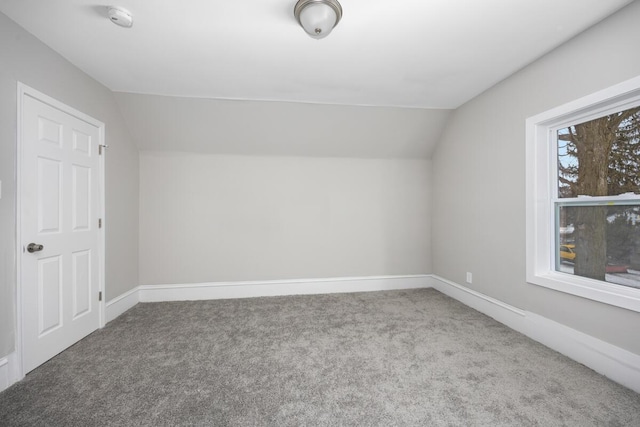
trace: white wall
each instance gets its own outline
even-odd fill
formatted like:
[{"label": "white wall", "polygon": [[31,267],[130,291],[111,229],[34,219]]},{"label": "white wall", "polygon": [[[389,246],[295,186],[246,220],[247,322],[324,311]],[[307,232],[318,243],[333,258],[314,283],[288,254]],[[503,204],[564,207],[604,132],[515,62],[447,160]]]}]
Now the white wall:
[{"label": "white wall", "polygon": [[538,314],[633,352],[640,355],[640,314],[525,283],[525,119],[531,116],[640,74],[640,2],[635,2],[456,110],[448,124],[434,153],[433,246],[434,273],[464,285],[466,271],[473,272],[473,284],[469,287],[512,305]]},{"label": "white wall", "polygon": [[430,162],[425,160],[393,160],[325,158],[228,156],[165,152],[140,152],[140,284],[149,284],[335,277],[430,273]]},{"label": "white wall", "polygon": [[129,135],[111,92],[47,47],[0,12],[0,179],[2,183],[2,197],[0,201],[0,358],[14,351],[15,329],[16,255],[16,112],[17,81],[22,82],[62,102],[99,120],[106,124],[106,140],[110,148],[106,160],[106,292],[107,300],[137,286],[138,264],[137,236],[138,232],[138,152]]}]

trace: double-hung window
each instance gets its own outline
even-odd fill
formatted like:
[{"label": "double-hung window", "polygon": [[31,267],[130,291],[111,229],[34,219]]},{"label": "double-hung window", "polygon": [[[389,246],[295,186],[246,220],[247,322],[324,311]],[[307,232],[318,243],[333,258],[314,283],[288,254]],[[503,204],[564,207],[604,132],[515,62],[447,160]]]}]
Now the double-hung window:
[{"label": "double-hung window", "polygon": [[527,119],[527,282],[640,312],[640,77]]}]

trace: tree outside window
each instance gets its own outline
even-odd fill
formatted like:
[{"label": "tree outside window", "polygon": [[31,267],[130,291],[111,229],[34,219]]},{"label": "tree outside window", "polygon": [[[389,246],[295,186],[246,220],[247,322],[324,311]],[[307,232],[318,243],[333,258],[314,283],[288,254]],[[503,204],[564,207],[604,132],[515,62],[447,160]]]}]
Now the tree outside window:
[{"label": "tree outside window", "polygon": [[627,286],[640,288],[640,105],[591,120],[561,128],[556,131],[557,157],[557,196],[555,200],[556,230],[556,271]]}]

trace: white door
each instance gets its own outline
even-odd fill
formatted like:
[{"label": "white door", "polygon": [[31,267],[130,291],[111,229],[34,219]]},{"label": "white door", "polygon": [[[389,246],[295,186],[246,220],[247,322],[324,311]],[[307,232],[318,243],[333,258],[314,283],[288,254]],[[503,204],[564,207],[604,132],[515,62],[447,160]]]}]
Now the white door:
[{"label": "white door", "polygon": [[24,93],[22,97],[20,176],[20,233],[22,247],[20,273],[23,372],[27,373],[98,328],[101,321],[99,300],[101,287],[100,280],[101,234],[98,225],[102,199],[100,194],[102,174],[99,158],[100,128]]}]

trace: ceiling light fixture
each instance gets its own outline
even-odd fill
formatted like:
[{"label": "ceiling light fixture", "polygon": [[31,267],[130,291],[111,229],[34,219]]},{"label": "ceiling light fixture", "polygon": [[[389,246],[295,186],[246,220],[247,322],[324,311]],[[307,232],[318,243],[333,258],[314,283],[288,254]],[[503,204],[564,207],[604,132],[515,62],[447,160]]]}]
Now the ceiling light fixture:
[{"label": "ceiling light fixture", "polygon": [[131,13],[125,9],[117,6],[110,6],[106,9],[108,9],[108,15],[111,21],[116,24],[123,27],[127,28],[131,27],[133,22]]},{"label": "ceiling light fixture", "polygon": [[312,38],[319,39],[326,37],[338,23],[342,16],[342,8],[340,4],[337,0],[299,0],[294,8],[294,14],[299,23],[303,28]]}]

